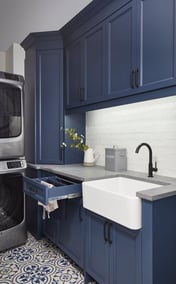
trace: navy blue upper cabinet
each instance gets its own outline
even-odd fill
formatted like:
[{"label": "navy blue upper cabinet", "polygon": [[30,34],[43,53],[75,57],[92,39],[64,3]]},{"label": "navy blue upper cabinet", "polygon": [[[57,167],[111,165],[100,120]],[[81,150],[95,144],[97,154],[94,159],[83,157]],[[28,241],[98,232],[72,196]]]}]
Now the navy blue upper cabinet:
[{"label": "navy blue upper cabinet", "polygon": [[44,33],[31,33],[22,43],[23,48],[24,46],[26,52],[25,71],[25,96],[24,105],[25,127],[25,155],[28,162],[39,163],[63,163],[63,158],[59,151],[59,146],[63,139],[63,79],[63,45],[61,36],[59,32],[48,32]]},{"label": "navy blue upper cabinet", "polygon": [[137,0],[133,0],[127,4],[107,19],[107,28],[108,54],[107,74],[108,78],[108,96],[116,98],[162,88],[171,86],[176,84],[176,72],[175,68],[176,64],[175,53],[175,19],[176,11],[175,0],[163,1],[165,0],[153,0],[147,1]]},{"label": "navy blue upper cabinet", "polygon": [[139,61],[138,66],[140,71],[139,74],[140,91],[151,90],[164,87],[170,86],[176,84],[176,59],[175,55],[176,41],[175,43],[176,37],[175,31],[176,29],[176,23],[175,19],[176,13],[176,9],[175,0],[152,0],[148,1],[138,1],[138,21],[138,31],[139,39],[138,46],[140,47],[138,50],[138,59]]},{"label": "navy blue upper cabinet", "polygon": [[[84,111],[111,105],[128,102],[129,97],[130,102],[150,98],[154,98],[153,92],[162,88],[176,86],[176,58],[175,53],[176,41],[175,37],[176,23],[176,9],[175,0],[124,0],[114,1],[107,0],[103,1],[95,0],[62,29],[67,50],[66,55],[67,109],[83,107]],[[165,92],[165,96],[174,93],[174,88],[170,88],[168,92]],[[155,92],[156,96],[159,97],[159,92]]]},{"label": "navy blue upper cabinet", "polygon": [[92,29],[83,36],[76,40],[72,43],[66,48],[66,79],[67,99],[66,103],[68,107],[80,106],[84,104],[95,102],[102,99],[104,93],[105,69],[105,31],[103,23],[102,25],[99,25]]},{"label": "navy blue upper cabinet", "polygon": [[124,96],[132,92],[134,85],[134,72],[136,64],[136,32],[135,30],[136,26],[135,1],[131,1],[126,5],[118,10],[111,16],[106,20],[106,35],[107,51],[106,58],[107,62],[106,66],[106,70],[107,94],[112,97],[117,97]]}]

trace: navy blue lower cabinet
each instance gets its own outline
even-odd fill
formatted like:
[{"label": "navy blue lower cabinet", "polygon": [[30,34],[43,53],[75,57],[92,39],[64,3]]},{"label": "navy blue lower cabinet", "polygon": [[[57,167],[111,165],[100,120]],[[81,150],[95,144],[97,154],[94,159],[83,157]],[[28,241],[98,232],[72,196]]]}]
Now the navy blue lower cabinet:
[{"label": "navy blue lower cabinet", "polygon": [[50,218],[46,218],[43,222],[43,234],[47,237],[60,248],[76,263],[81,267],[83,267],[83,223],[84,215],[83,217],[82,198],[77,198],[68,200],[62,200],[58,201],[59,208],[50,214]]},{"label": "navy blue lower cabinet", "polygon": [[60,229],[61,217],[61,212],[60,208],[59,208],[54,211],[50,213],[50,218],[47,217],[47,215],[44,221],[43,219],[43,234],[54,243],[57,245],[58,243],[58,238]]},{"label": "navy blue lower cabinet", "polygon": [[83,234],[84,228],[83,230],[84,220],[84,211],[82,205],[82,198],[76,198],[72,199],[67,199],[63,201],[61,201],[62,205],[61,220],[60,225],[60,229],[58,232],[58,246],[69,256],[81,267],[83,267]]},{"label": "navy blue lower cabinet", "polygon": [[142,272],[142,284],[176,284],[176,218],[176,196],[170,197],[151,202],[144,200],[142,206],[143,225],[142,232]]},{"label": "navy blue lower cabinet", "polygon": [[93,213],[86,211],[86,234],[85,238],[86,244],[85,267],[85,273],[87,280],[91,277],[96,281],[101,284],[141,284],[141,232],[129,230],[111,221]]}]

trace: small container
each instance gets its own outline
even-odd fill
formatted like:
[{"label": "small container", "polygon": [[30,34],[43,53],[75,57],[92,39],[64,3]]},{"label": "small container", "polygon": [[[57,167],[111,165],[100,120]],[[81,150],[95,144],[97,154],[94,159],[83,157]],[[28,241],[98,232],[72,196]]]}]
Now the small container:
[{"label": "small container", "polygon": [[111,171],[126,171],[127,169],[127,152],[125,148],[105,148],[105,169]]}]

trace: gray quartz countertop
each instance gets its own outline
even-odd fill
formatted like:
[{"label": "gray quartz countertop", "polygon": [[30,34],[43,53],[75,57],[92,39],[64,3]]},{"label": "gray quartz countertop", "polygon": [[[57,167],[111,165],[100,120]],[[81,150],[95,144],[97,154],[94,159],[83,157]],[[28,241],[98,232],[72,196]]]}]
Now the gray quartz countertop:
[{"label": "gray quartz countertop", "polygon": [[176,195],[176,178],[169,177],[156,175],[152,178],[147,177],[147,173],[141,173],[133,171],[114,172],[105,170],[105,168],[101,166],[86,167],[81,164],[57,165],[35,164],[30,164],[29,162],[28,166],[40,170],[44,170],[50,172],[54,174],[66,176],[66,177],[76,179],[84,182],[92,180],[110,178],[121,176],[129,178],[138,179],[149,182],[154,183],[161,185],[161,187],[145,190],[137,192],[137,196],[141,198],[146,200],[153,201],[160,199],[165,198]]}]

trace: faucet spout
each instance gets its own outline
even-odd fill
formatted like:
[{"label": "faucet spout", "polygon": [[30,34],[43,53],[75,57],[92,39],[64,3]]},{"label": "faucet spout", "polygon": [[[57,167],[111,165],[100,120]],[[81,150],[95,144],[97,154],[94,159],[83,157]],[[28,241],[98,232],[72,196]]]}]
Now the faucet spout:
[{"label": "faucet spout", "polygon": [[153,171],[157,172],[155,171],[159,170],[157,169],[157,165],[155,161],[155,167],[153,167],[152,160],[152,150],[151,146],[147,143],[140,143],[142,144],[138,145],[135,151],[135,153],[139,153],[139,151],[142,146],[146,146],[148,149],[149,153],[149,157],[148,170],[148,177],[153,177]]}]

